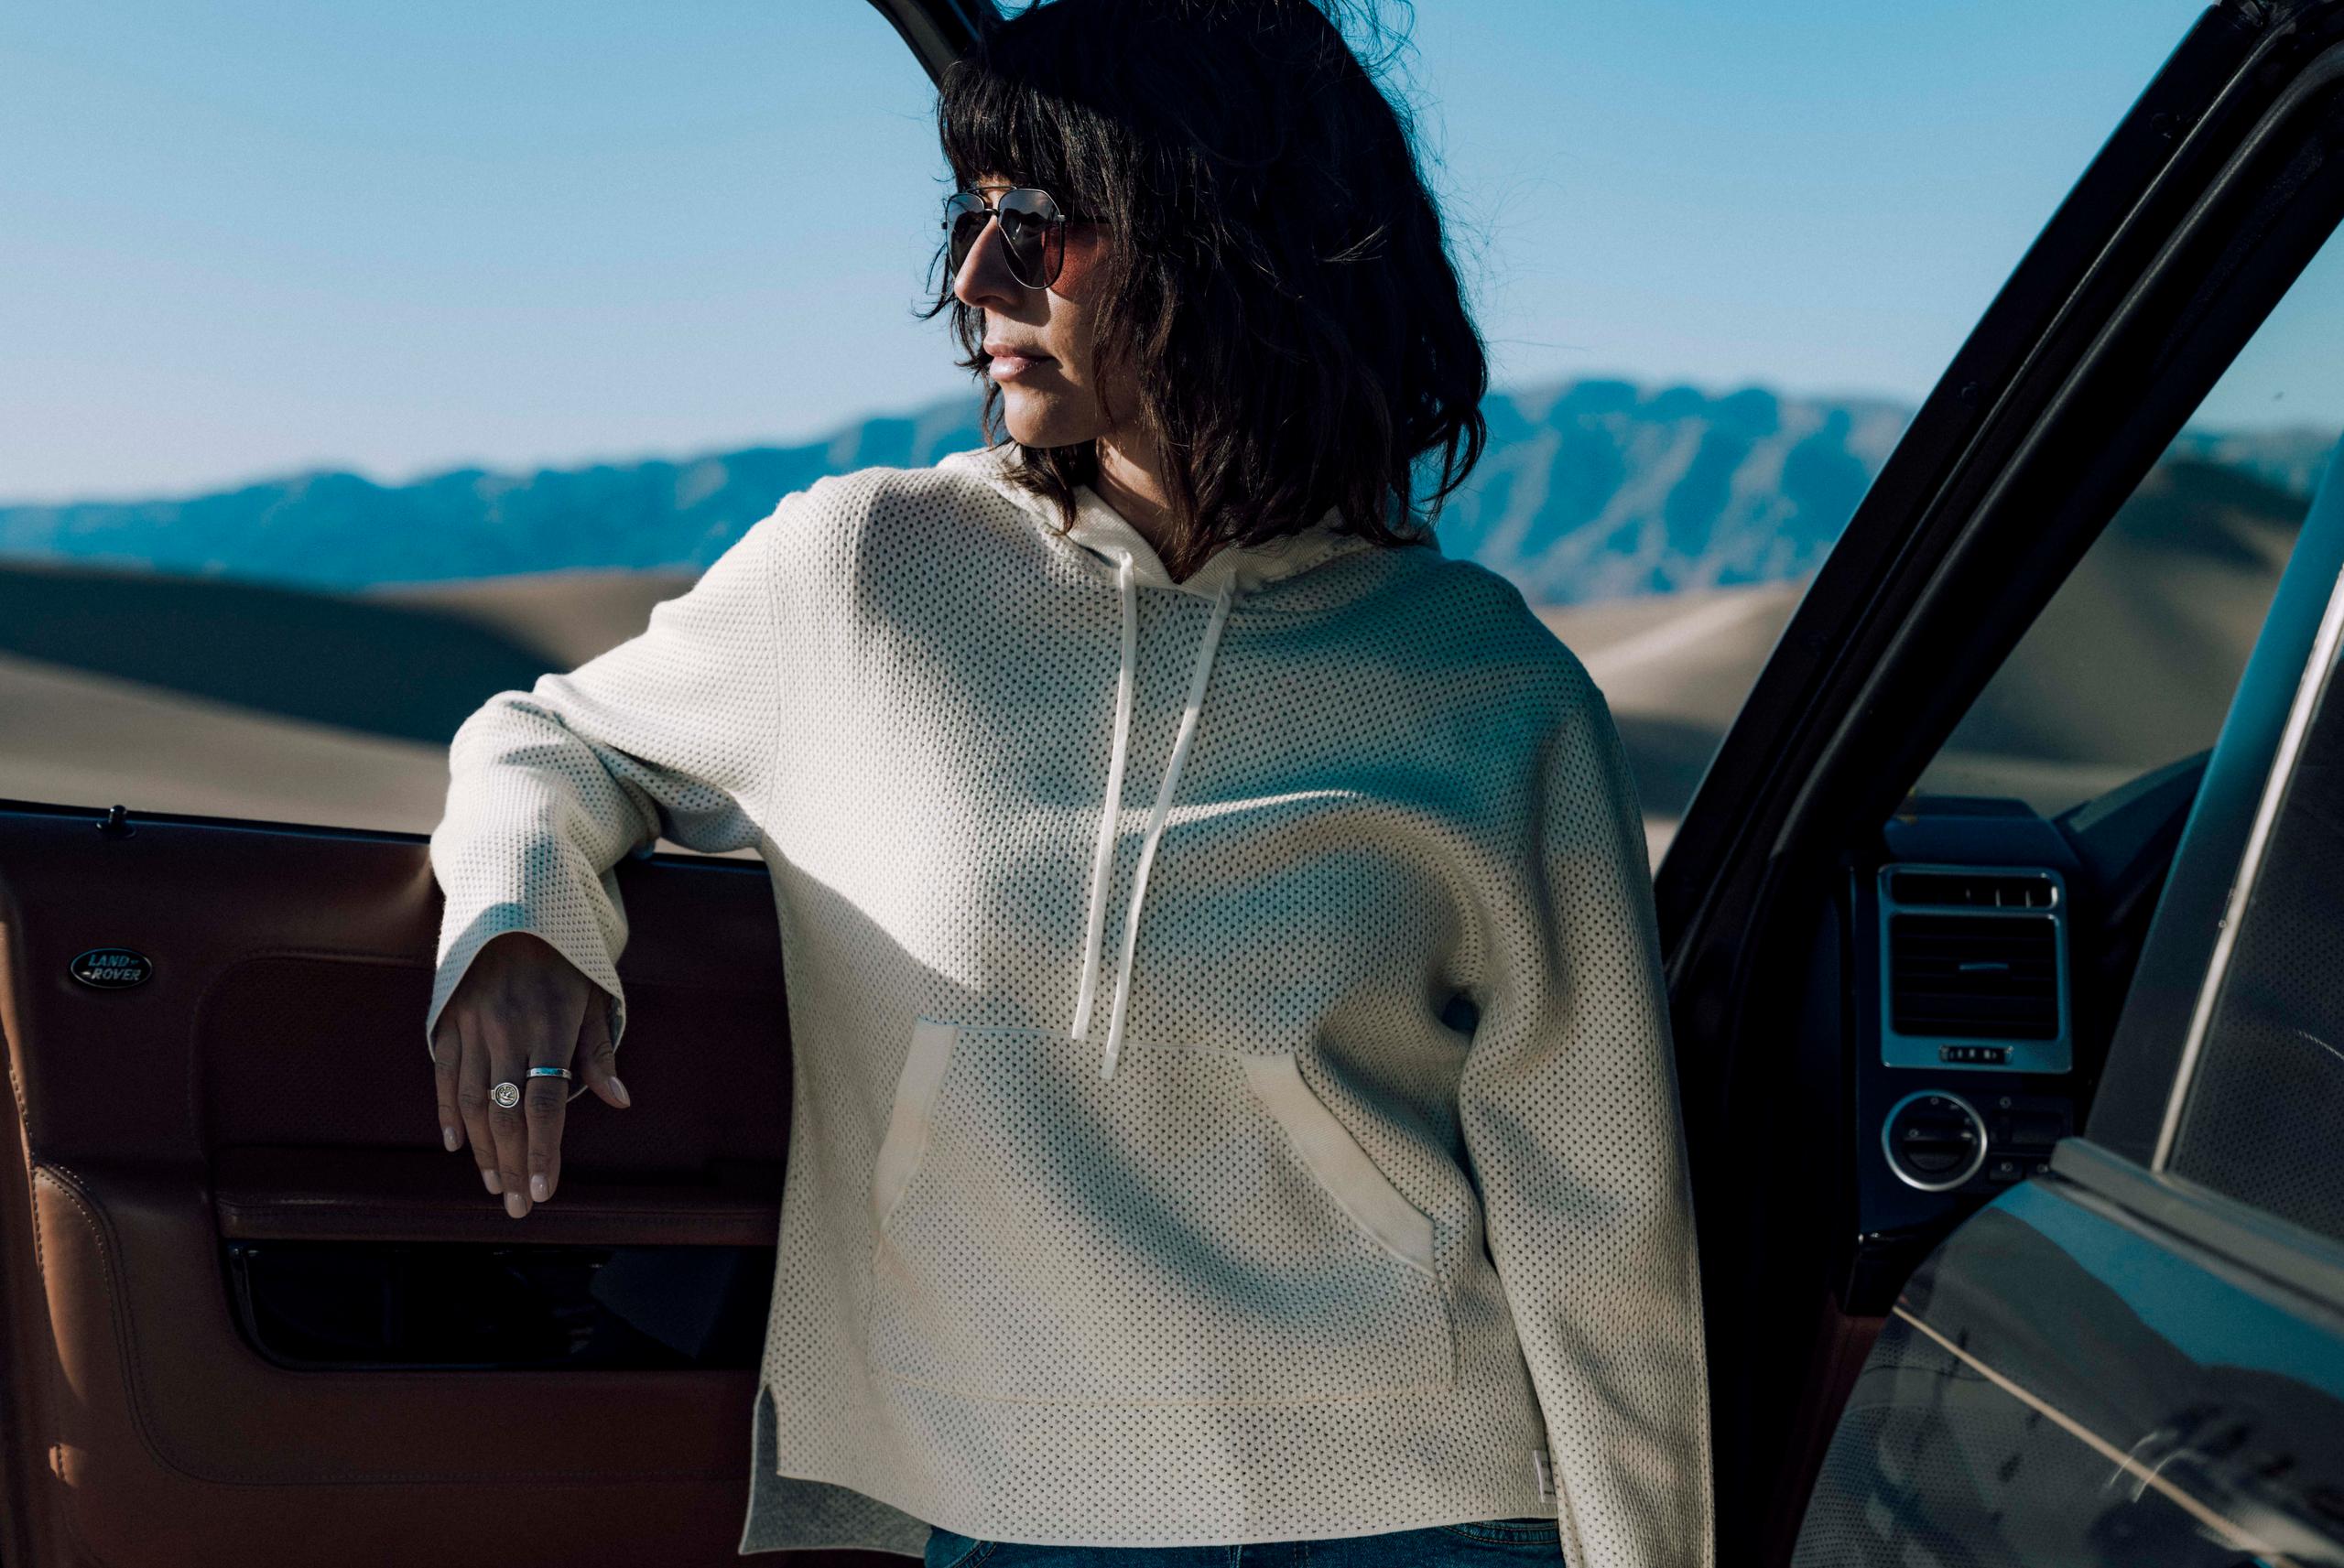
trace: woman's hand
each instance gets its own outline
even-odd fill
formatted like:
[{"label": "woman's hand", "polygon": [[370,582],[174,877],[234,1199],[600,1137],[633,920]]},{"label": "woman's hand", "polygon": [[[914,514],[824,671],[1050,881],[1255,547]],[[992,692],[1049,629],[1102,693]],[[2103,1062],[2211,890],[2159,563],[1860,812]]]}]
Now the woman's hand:
[{"label": "woman's hand", "polygon": [[[599,1097],[623,1109],[631,1100],[613,1070],[613,1056],[602,989],[541,938],[526,932],[506,932],[482,946],[442,1010],[431,1040],[442,1141],[451,1152],[469,1141],[488,1192],[504,1196],[508,1214],[518,1219],[554,1193],[559,1178],[559,1148],[572,1081],[551,1076],[527,1076],[530,1066],[570,1066]],[[521,1102],[509,1109],[491,1100],[491,1086],[505,1080],[521,1086]]]}]

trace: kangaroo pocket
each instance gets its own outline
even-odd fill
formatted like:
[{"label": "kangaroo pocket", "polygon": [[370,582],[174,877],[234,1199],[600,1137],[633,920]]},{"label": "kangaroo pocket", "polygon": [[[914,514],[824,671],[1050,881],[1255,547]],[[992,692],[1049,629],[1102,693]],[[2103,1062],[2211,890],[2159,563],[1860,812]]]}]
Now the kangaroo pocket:
[{"label": "kangaroo pocket", "polygon": [[1125,1042],[1112,1078],[1101,1079],[1099,1048],[1064,1034],[919,1021],[898,1086],[871,1187],[875,1235],[863,1325],[872,1368],[898,1379],[979,1398],[1061,1403],[1286,1403],[1443,1390],[1454,1385],[1453,1323],[1434,1266],[1432,1222],[1397,1191],[1301,1079],[1292,1057]]}]

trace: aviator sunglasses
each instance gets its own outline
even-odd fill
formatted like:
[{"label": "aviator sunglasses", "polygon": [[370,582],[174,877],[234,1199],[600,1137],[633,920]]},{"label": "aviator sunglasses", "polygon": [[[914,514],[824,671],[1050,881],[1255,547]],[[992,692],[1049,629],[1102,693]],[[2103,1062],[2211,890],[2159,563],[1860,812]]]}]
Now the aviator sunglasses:
[{"label": "aviator sunglasses", "polygon": [[1046,288],[1057,280],[1063,262],[1066,227],[1069,222],[1091,221],[1080,215],[1063,211],[1049,194],[1037,189],[986,187],[1001,192],[990,205],[980,190],[962,190],[947,199],[942,224],[948,235],[948,257],[950,272],[957,276],[987,222],[999,220],[1011,274],[1024,287]]}]

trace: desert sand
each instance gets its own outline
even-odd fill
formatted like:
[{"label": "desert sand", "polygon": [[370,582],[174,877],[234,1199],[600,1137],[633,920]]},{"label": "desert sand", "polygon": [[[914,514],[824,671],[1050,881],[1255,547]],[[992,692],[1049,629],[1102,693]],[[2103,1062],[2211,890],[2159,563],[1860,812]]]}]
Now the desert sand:
[{"label": "desert sand", "polygon": [[[577,571],[326,593],[82,567],[0,562],[0,796],[16,801],[212,816],[428,834],[441,815],[447,741],[465,715],[498,690],[526,687],[543,670],[567,669],[643,630],[652,606],[689,588],[685,574]],[[2286,518],[2251,508],[2176,526],[2147,487],[2126,521],[2092,551],[1918,784],[1925,790],[2015,795],[2047,813],[2212,742],[2292,539]],[[1657,864],[1716,747],[1807,587],[1804,579],[1542,610],[1540,619],[1583,659],[1616,717],[1635,772],[1654,862]]]}]

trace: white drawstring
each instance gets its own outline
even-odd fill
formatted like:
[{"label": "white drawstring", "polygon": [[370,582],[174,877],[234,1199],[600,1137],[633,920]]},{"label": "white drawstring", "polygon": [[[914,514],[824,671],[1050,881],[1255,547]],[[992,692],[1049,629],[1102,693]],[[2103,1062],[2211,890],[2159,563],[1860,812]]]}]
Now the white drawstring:
[{"label": "white drawstring", "polygon": [[1122,641],[1113,739],[1095,854],[1079,995],[1070,1033],[1077,1040],[1086,1036],[1094,999],[1095,975],[1102,942],[1104,902],[1120,807],[1136,673],[1136,617],[1133,557],[1125,551],[1119,557],[1117,578],[1122,616]]},{"label": "white drawstring", "polygon": [[[1223,581],[1199,649],[1178,733],[1157,793],[1138,860],[1124,932],[1121,962],[1101,1071],[1101,1079],[1112,1077],[1123,1038],[1138,929],[1151,866],[1199,720],[1214,654],[1234,595],[1234,579]],[[1131,622],[1126,619],[1125,670],[1130,671],[1134,643]],[[1119,774],[1111,774],[1110,805],[1119,804]],[[1087,1009],[1089,977],[1086,972],[1085,997]],[[1125,597],[1126,615],[1131,613],[1131,601]]]}]

